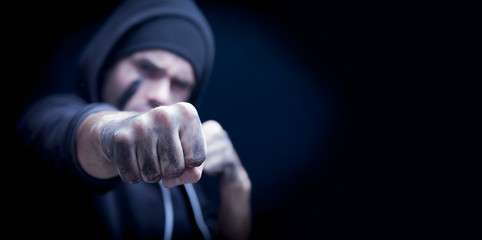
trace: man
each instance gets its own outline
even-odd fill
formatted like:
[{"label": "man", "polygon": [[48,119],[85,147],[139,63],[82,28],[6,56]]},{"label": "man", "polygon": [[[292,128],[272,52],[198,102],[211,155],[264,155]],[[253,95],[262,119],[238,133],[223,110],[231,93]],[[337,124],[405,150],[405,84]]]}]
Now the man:
[{"label": "man", "polygon": [[[211,72],[214,56],[214,41],[209,25],[200,11],[192,1],[181,0],[128,0],[119,5],[98,30],[85,48],[78,62],[76,94],[51,95],[39,100],[25,112],[17,127],[26,148],[36,153],[43,161],[48,172],[56,176],[55,180],[67,182],[67,188],[74,192],[75,200],[70,199],[72,208],[93,209],[111,238],[197,238],[201,237],[248,238],[250,229],[250,180],[227,134],[217,122],[211,121],[201,123],[194,104],[198,101]],[[203,172],[219,179],[220,198],[219,209],[215,223],[209,219],[209,205],[200,188],[195,183],[199,181]],[[75,218],[75,224],[87,223],[90,219],[80,220]],[[81,227],[86,233],[92,230]]]}]

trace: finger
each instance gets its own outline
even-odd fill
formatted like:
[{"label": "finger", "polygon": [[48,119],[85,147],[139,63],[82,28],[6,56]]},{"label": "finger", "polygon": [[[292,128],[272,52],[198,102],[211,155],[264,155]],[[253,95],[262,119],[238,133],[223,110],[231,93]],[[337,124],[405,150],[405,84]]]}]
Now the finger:
[{"label": "finger", "polygon": [[203,123],[202,124],[204,130],[206,131],[210,131],[214,129],[216,129],[220,127],[220,124],[216,121],[212,120],[208,120]]},{"label": "finger", "polygon": [[221,141],[212,141],[207,143],[207,154],[208,156],[216,152],[220,152],[226,149],[227,146],[226,146],[225,142]]},{"label": "finger", "polygon": [[217,153],[212,153],[208,154],[208,157],[205,163],[205,168],[211,169],[213,165],[222,164],[223,162],[227,162],[224,154],[219,152],[215,152]]},{"label": "finger", "polygon": [[163,178],[162,183],[164,187],[169,188],[189,183],[195,183],[199,181],[202,175],[203,168],[203,164],[198,167],[190,168],[185,169],[184,173],[179,177],[177,178],[164,179]]},{"label": "finger", "polygon": [[157,153],[158,155],[162,173],[162,178],[176,178],[182,175],[185,167],[182,146],[177,131],[173,131],[175,132],[161,133],[159,134],[160,138],[157,144]]},{"label": "finger", "polygon": [[221,141],[219,140],[224,141],[224,140],[229,139],[226,132],[219,123],[213,120],[205,121],[202,125],[203,131],[205,135],[206,141],[209,145],[212,142]]},{"label": "finger", "polygon": [[214,137],[216,132],[215,129],[216,127],[214,126],[218,123],[212,120],[210,120],[203,123],[202,122],[202,126],[206,141],[208,143],[213,140]]},{"label": "finger", "polygon": [[224,153],[217,152],[215,153],[209,153],[206,161],[204,164],[204,171],[209,175],[217,174],[222,172],[224,167],[229,164],[226,160]]},{"label": "finger", "polygon": [[136,159],[135,151],[128,135],[120,133],[114,135],[115,148],[113,156],[113,162],[116,166],[118,170],[120,176],[123,181],[127,183],[134,184],[140,182],[141,178],[138,166]]},{"label": "finger", "polygon": [[153,135],[147,126],[150,124],[146,120],[145,115],[142,115],[135,119],[131,121],[131,125],[133,129],[134,133],[137,138],[136,147],[136,153],[138,165],[142,179],[146,182],[151,183],[160,181],[161,177],[161,172],[157,154],[157,135]]},{"label": "finger", "polygon": [[225,159],[225,148],[223,148],[220,144],[218,148],[213,149],[208,146],[208,152],[206,160],[204,163],[205,167],[205,169],[212,169],[212,166],[216,165],[224,161],[222,160]]},{"label": "finger", "polygon": [[157,139],[151,136],[147,136],[138,141],[137,147],[137,154],[138,162],[142,179],[146,182],[151,183],[159,182],[162,176],[161,173],[161,168],[159,160],[157,153]]},{"label": "finger", "polygon": [[206,157],[207,148],[205,139],[204,134],[200,120],[196,110],[192,105],[188,104],[180,104],[179,107],[182,116],[184,120],[180,127],[179,134],[183,152],[185,164],[186,168],[191,168],[199,166],[203,163]]}]

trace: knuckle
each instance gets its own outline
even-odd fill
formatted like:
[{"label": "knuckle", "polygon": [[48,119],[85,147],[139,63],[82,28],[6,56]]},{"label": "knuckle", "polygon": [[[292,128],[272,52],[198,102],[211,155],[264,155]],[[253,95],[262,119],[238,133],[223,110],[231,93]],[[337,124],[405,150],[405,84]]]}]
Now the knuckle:
[{"label": "knuckle", "polygon": [[196,109],[192,104],[185,102],[178,102],[180,103],[176,103],[175,105],[185,119],[192,120],[198,119],[198,113]]},{"label": "knuckle", "polygon": [[204,123],[207,127],[215,129],[222,128],[220,124],[216,121],[214,120],[209,120]]},{"label": "knuckle", "polygon": [[180,109],[189,110],[195,110],[195,108],[191,103],[185,102],[178,102],[173,105]]},{"label": "knuckle", "polygon": [[172,164],[170,166],[164,169],[163,173],[163,177],[168,178],[175,178],[179,177],[184,173],[185,169],[184,167],[179,166]]},{"label": "knuckle", "polygon": [[132,120],[131,125],[133,129],[132,129],[135,134],[142,137],[146,137],[148,134],[148,132],[145,121],[139,118],[135,118],[137,119]]},{"label": "knuckle", "polygon": [[217,133],[221,136],[225,137],[228,136],[227,132],[222,128],[220,128]]},{"label": "knuckle", "polygon": [[113,140],[115,144],[121,147],[127,147],[131,145],[132,139],[131,134],[130,134],[126,131],[118,131],[113,134]]},{"label": "knuckle", "polygon": [[164,107],[159,107],[154,109],[149,112],[151,116],[155,123],[164,125],[168,125],[170,122],[170,114],[168,110]]},{"label": "knuckle", "polygon": [[217,121],[213,120],[209,120],[204,123],[204,129],[205,129],[209,132],[214,135],[218,135],[222,136],[227,135],[227,133],[223,128]]},{"label": "knuckle", "polygon": [[135,130],[140,130],[144,128],[144,122],[141,118],[137,117],[139,118],[136,118],[131,121],[131,125],[134,129]]},{"label": "knuckle", "polygon": [[229,137],[228,136],[227,132],[223,129],[218,129],[211,134],[217,139],[222,140],[224,140]]}]

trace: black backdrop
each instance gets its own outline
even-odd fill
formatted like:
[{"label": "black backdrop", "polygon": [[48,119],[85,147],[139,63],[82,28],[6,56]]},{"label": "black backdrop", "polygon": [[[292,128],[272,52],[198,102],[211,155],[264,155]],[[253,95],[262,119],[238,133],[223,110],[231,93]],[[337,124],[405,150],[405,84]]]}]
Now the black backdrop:
[{"label": "black backdrop", "polygon": [[[359,208],[360,203],[359,178],[359,145],[358,58],[360,25],[358,1],[348,0],[307,1],[282,0],[278,1],[200,0],[199,5],[204,11],[214,31],[217,52],[212,78],[205,96],[198,110],[202,120],[214,119],[219,121],[228,132],[251,178],[253,185],[253,239],[279,238],[283,239],[317,237],[332,239],[349,239],[358,238],[360,229]],[[35,1],[24,6],[20,4],[5,9],[12,9],[14,17],[7,22],[8,39],[12,46],[8,56],[13,87],[18,97],[10,106],[14,115],[12,126],[34,92],[40,87],[36,79],[58,44],[72,32],[108,13],[118,2],[114,0],[102,1],[65,1],[56,3]],[[202,181],[208,191],[216,192],[209,187],[210,179],[206,177]],[[14,188],[16,174],[7,175]]]}]

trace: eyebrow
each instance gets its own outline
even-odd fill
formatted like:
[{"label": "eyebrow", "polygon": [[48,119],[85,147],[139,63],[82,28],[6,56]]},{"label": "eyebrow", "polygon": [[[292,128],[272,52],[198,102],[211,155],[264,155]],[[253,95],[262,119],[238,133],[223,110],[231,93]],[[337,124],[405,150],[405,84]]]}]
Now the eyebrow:
[{"label": "eyebrow", "polygon": [[174,76],[172,80],[178,84],[179,84],[185,87],[192,87],[196,84],[192,82],[185,78],[178,77],[176,76],[175,78]]},{"label": "eyebrow", "polygon": [[[140,64],[147,64],[151,67],[155,68],[156,71],[162,71],[162,74],[166,74],[167,70],[163,67],[158,65],[154,62],[147,58],[141,58],[133,61],[138,65],[138,68]],[[181,84],[186,85],[192,85],[192,81],[191,81],[187,78],[179,76],[180,75],[176,75],[173,77],[173,81],[174,80]]]},{"label": "eyebrow", "polygon": [[150,66],[151,67],[155,68],[156,71],[162,71],[164,74],[166,71],[166,69],[158,65],[154,62],[146,58],[142,58],[140,59],[135,59],[134,62],[136,63],[137,67],[141,67],[142,64],[146,64]]}]

